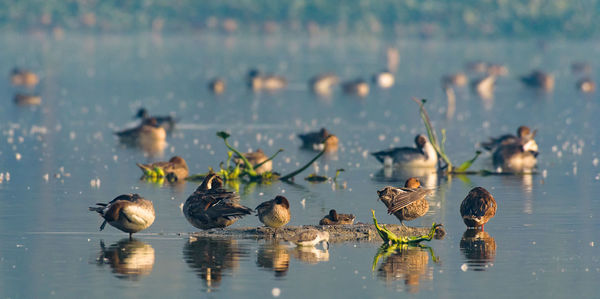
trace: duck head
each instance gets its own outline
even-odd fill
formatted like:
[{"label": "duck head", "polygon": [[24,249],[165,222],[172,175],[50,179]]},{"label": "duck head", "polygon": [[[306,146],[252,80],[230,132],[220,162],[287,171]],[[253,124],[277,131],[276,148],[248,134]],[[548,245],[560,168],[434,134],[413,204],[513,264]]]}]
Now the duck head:
[{"label": "duck head", "polygon": [[415,143],[418,149],[423,149],[425,145],[427,142],[427,138],[422,135],[417,135],[415,138]]},{"label": "duck head", "polygon": [[140,108],[135,116],[135,118],[140,118],[144,119],[149,117],[148,111],[144,108],[142,108],[144,107]]},{"label": "duck head", "polygon": [[339,221],[339,217],[335,209],[331,209],[329,212],[329,216],[331,219],[331,220],[335,221]]},{"label": "duck head", "polygon": [[405,188],[409,188],[414,189],[418,188],[421,186],[420,182],[417,178],[413,177],[410,177],[405,183]]},{"label": "duck head", "polygon": [[275,202],[276,204],[284,206],[287,209],[289,209],[290,204],[286,197],[279,195],[275,197]]},{"label": "duck head", "polygon": [[202,183],[198,188],[197,191],[206,191],[214,189],[218,189],[223,187],[223,182],[222,178],[215,173],[210,172],[205,178]]}]

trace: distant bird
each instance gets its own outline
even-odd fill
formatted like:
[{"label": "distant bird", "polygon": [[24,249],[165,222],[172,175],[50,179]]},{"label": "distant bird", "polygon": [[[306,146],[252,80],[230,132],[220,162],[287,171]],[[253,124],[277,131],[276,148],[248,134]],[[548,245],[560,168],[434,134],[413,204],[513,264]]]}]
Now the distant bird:
[{"label": "distant bird", "polygon": [[324,73],[314,77],[309,80],[309,87],[312,92],[319,95],[330,95],[332,91],[334,85],[338,84],[339,80],[338,76],[332,73]]},{"label": "distant bird", "polygon": [[473,81],[471,84],[472,89],[481,97],[484,99],[489,99],[493,98],[493,94],[495,86],[496,77],[493,75],[488,75],[486,76]]},{"label": "distant bird", "polygon": [[468,82],[468,77],[462,72],[457,72],[457,73],[446,75],[442,77],[442,83],[443,87],[445,87],[451,85],[459,87],[465,86]]},{"label": "distant bird", "polygon": [[209,90],[215,94],[220,94],[224,92],[226,87],[225,81],[223,79],[219,78],[214,78],[216,79],[211,80],[208,85]]},{"label": "distant bird", "polygon": [[272,91],[282,89],[287,86],[287,81],[284,77],[276,75],[266,74],[266,75],[255,69],[251,69],[248,73],[247,78],[247,83],[249,88],[256,91],[263,90],[267,90]]},{"label": "distant bird", "polygon": [[328,242],[329,238],[329,233],[326,231],[322,231],[315,229],[309,228],[311,229],[306,229],[298,232],[294,234],[289,234],[284,237],[285,240],[294,244],[300,247],[313,247],[318,244],[322,242]]},{"label": "distant bird", "polygon": [[27,70],[16,68],[14,68],[11,72],[11,83],[14,85],[22,85],[28,87],[32,87],[36,86],[39,82],[39,78],[34,72]]},{"label": "distant bird", "polygon": [[421,185],[419,180],[413,177],[407,180],[404,188],[399,188],[388,186],[381,190],[377,191],[379,198],[386,206],[389,214],[394,214],[400,221],[403,227],[404,225],[403,221],[409,221],[424,216],[429,209],[429,204],[425,197],[433,192],[432,190],[420,188]]},{"label": "distant bird", "polygon": [[268,227],[279,228],[283,226],[289,222],[291,218],[289,201],[284,196],[278,195],[273,199],[262,203],[256,207],[257,214],[260,221]]},{"label": "distant bird", "polygon": [[309,148],[315,150],[322,150],[326,146],[328,151],[335,151],[338,149],[338,145],[339,141],[336,135],[331,134],[327,129],[323,128],[316,132],[310,132],[302,134],[298,134],[298,137],[302,140],[304,148]]},{"label": "distant bird", "polygon": [[122,142],[132,144],[138,144],[142,145],[158,143],[164,142],[166,139],[166,132],[164,128],[160,126],[155,118],[150,118],[145,120],[138,126],[134,128],[128,129],[121,131],[115,133],[119,138]]},{"label": "distant bird", "polygon": [[100,214],[104,219],[104,221],[100,227],[100,231],[104,229],[107,223],[116,228],[129,234],[130,239],[133,233],[135,233],[145,229],[151,226],[155,219],[155,211],[152,202],[143,198],[138,194],[125,194],[117,197],[107,204],[103,203],[96,203],[97,207],[89,207],[89,211],[94,211]]},{"label": "distant bird", "polygon": [[594,81],[592,79],[588,78],[582,78],[576,82],[576,85],[577,89],[585,93],[591,93],[595,91],[596,89],[596,85]]},{"label": "distant bird", "polygon": [[329,214],[325,216],[320,220],[319,225],[344,225],[348,224],[349,225],[353,224],[356,217],[352,214],[338,214],[336,210],[332,208],[329,212]]},{"label": "distant bird", "polygon": [[493,160],[494,166],[502,168],[502,171],[515,172],[531,172],[537,163],[538,146],[534,139],[528,139],[517,142],[501,145],[497,148],[493,154]]},{"label": "distant bird", "polygon": [[349,94],[353,94],[362,97],[366,97],[368,94],[370,89],[369,85],[365,80],[361,79],[355,79],[355,80],[343,82],[342,85],[342,89],[344,93]]},{"label": "distant bird", "polygon": [[400,167],[436,167],[438,160],[438,156],[436,151],[428,141],[426,137],[422,135],[416,135],[415,140],[416,148],[406,147],[399,147],[372,153],[371,153],[379,162],[383,163],[385,167],[389,167],[393,166]]},{"label": "distant bird", "polygon": [[164,173],[166,178],[172,181],[179,181],[183,180],[188,176],[189,172],[186,162],[182,157],[178,156],[174,156],[167,162],[158,162],[150,164],[145,164],[135,163],[145,174],[150,171],[152,171],[156,168],[160,168]]},{"label": "distant bird", "polygon": [[161,127],[162,127],[167,131],[172,131],[175,127],[175,125],[178,120],[171,116],[150,116],[148,112],[144,107],[140,108],[135,116],[135,118],[140,118],[144,122],[146,122],[152,119],[156,120],[157,125]]},{"label": "distant bird", "polygon": [[525,85],[542,89],[549,91],[554,88],[555,80],[553,75],[537,70],[535,70],[529,74],[521,77],[521,80]]},{"label": "distant bird", "polygon": [[479,227],[483,230],[485,224],[496,214],[497,204],[492,195],[485,189],[481,187],[477,187],[472,189],[462,202],[460,208],[461,215],[466,226],[474,228]]},{"label": "distant bird", "polygon": [[[272,171],[272,160],[265,162],[269,158],[264,153],[262,149],[258,149],[253,152],[248,152],[243,154],[244,156],[253,167],[257,174],[262,174],[269,171]],[[240,158],[235,158],[235,162],[243,165],[244,161]],[[260,167],[256,168],[255,166],[261,163],[264,163]]]},{"label": "distant bird", "polygon": [[18,93],[14,96],[14,101],[17,105],[22,106],[36,106],[41,104],[42,100],[41,96],[37,95]]},{"label": "distant bird", "polygon": [[377,73],[372,76],[372,80],[374,84],[375,84],[381,88],[385,88],[385,89],[389,88],[393,86],[395,82],[395,79],[394,74],[389,71],[385,70]]},{"label": "distant bird", "polygon": [[243,217],[252,213],[252,209],[239,204],[239,196],[234,192],[227,191],[223,189],[224,183],[221,177],[214,173],[209,173],[197,189],[186,201],[183,207],[183,213],[190,224],[197,228],[204,230],[215,228],[223,228],[231,225]]},{"label": "distant bird", "polygon": [[571,71],[575,74],[589,74],[592,72],[592,68],[590,64],[586,62],[573,62],[571,65]]},{"label": "distant bird", "polygon": [[505,145],[512,143],[520,142],[520,140],[529,140],[534,138],[536,133],[535,129],[533,133],[528,126],[519,126],[517,130],[517,135],[508,134],[502,135],[498,137],[490,137],[488,142],[482,142],[481,145],[483,148],[489,151],[494,151],[498,146]]}]

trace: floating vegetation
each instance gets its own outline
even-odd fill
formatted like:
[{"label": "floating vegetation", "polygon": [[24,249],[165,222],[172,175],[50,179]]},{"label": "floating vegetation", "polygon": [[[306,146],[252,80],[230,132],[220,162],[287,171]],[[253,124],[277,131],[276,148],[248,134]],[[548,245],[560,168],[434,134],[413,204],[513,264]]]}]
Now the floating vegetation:
[{"label": "floating vegetation", "polygon": [[336,172],[335,176],[332,178],[326,176],[318,175],[315,173],[310,174],[306,177],[303,179],[312,183],[320,183],[325,182],[330,180],[336,184],[338,176],[342,172],[346,170],[342,169],[337,169]]},{"label": "floating vegetation", "polygon": [[[226,162],[219,165],[219,170],[215,171],[210,167],[208,173],[192,175],[186,179],[192,181],[201,180],[209,173],[214,172],[220,176],[229,184],[237,189],[239,186],[239,182],[252,183],[250,182],[265,183],[270,183],[277,180],[286,182],[293,181],[294,177],[306,169],[326,152],[327,146],[325,145],[323,149],[312,159],[299,169],[282,176],[278,173],[273,171],[266,171],[262,173],[257,173],[255,169],[275,158],[284,149],[280,149],[266,160],[258,164],[253,166],[241,152],[229,144],[228,139],[231,135],[223,131],[216,132],[218,137],[222,138],[226,146],[229,150]],[[239,159],[240,163],[232,163],[232,159],[234,155]],[[335,178],[337,178],[339,171],[338,171]]]},{"label": "floating vegetation", "polygon": [[434,222],[428,234],[419,236],[398,236],[389,230],[383,225],[380,226],[377,221],[374,210],[372,210],[374,224],[377,230],[379,235],[382,239],[385,244],[393,245],[394,244],[417,244],[423,241],[430,241],[433,239],[436,229],[442,225]]}]

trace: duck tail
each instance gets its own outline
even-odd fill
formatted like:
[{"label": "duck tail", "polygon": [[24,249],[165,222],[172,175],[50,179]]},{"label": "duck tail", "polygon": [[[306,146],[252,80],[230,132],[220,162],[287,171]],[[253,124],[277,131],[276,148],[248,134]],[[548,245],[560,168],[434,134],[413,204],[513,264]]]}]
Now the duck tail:
[{"label": "duck tail", "polygon": [[104,220],[99,229],[99,231],[102,231],[105,227],[107,223],[107,222],[108,221]]},{"label": "duck tail", "polygon": [[384,163],[385,158],[387,154],[387,152],[381,151],[380,152],[370,153],[373,156],[381,163]]},{"label": "duck tail", "polygon": [[102,212],[104,208],[105,207],[89,207],[89,211],[94,211],[99,213],[102,214]]}]

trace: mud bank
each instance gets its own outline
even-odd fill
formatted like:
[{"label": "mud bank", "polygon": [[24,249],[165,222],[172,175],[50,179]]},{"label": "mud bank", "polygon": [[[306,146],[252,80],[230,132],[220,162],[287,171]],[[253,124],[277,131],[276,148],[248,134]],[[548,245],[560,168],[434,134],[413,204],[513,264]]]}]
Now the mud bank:
[{"label": "mud bank", "polygon": [[[352,225],[336,225],[326,226],[317,225],[287,226],[279,229],[275,229],[267,227],[247,227],[235,228],[215,229],[190,233],[190,237],[224,237],[235,238],[258,239],[268,240],[282,238],[287,235],[291,235],[308,228],[312,228],[329,232],[330,236],[329,242],[350,242],[354,241],[371,242],[382,242],[374,225],[360,223]],[[415,236],[428,234],[431,227],[404,227],[400,225],[392,224],[385,224],[386,227],[398,236]],[[444,227],[438,227],[434,237],[436,239],[443,239],[446,233]]]}]

